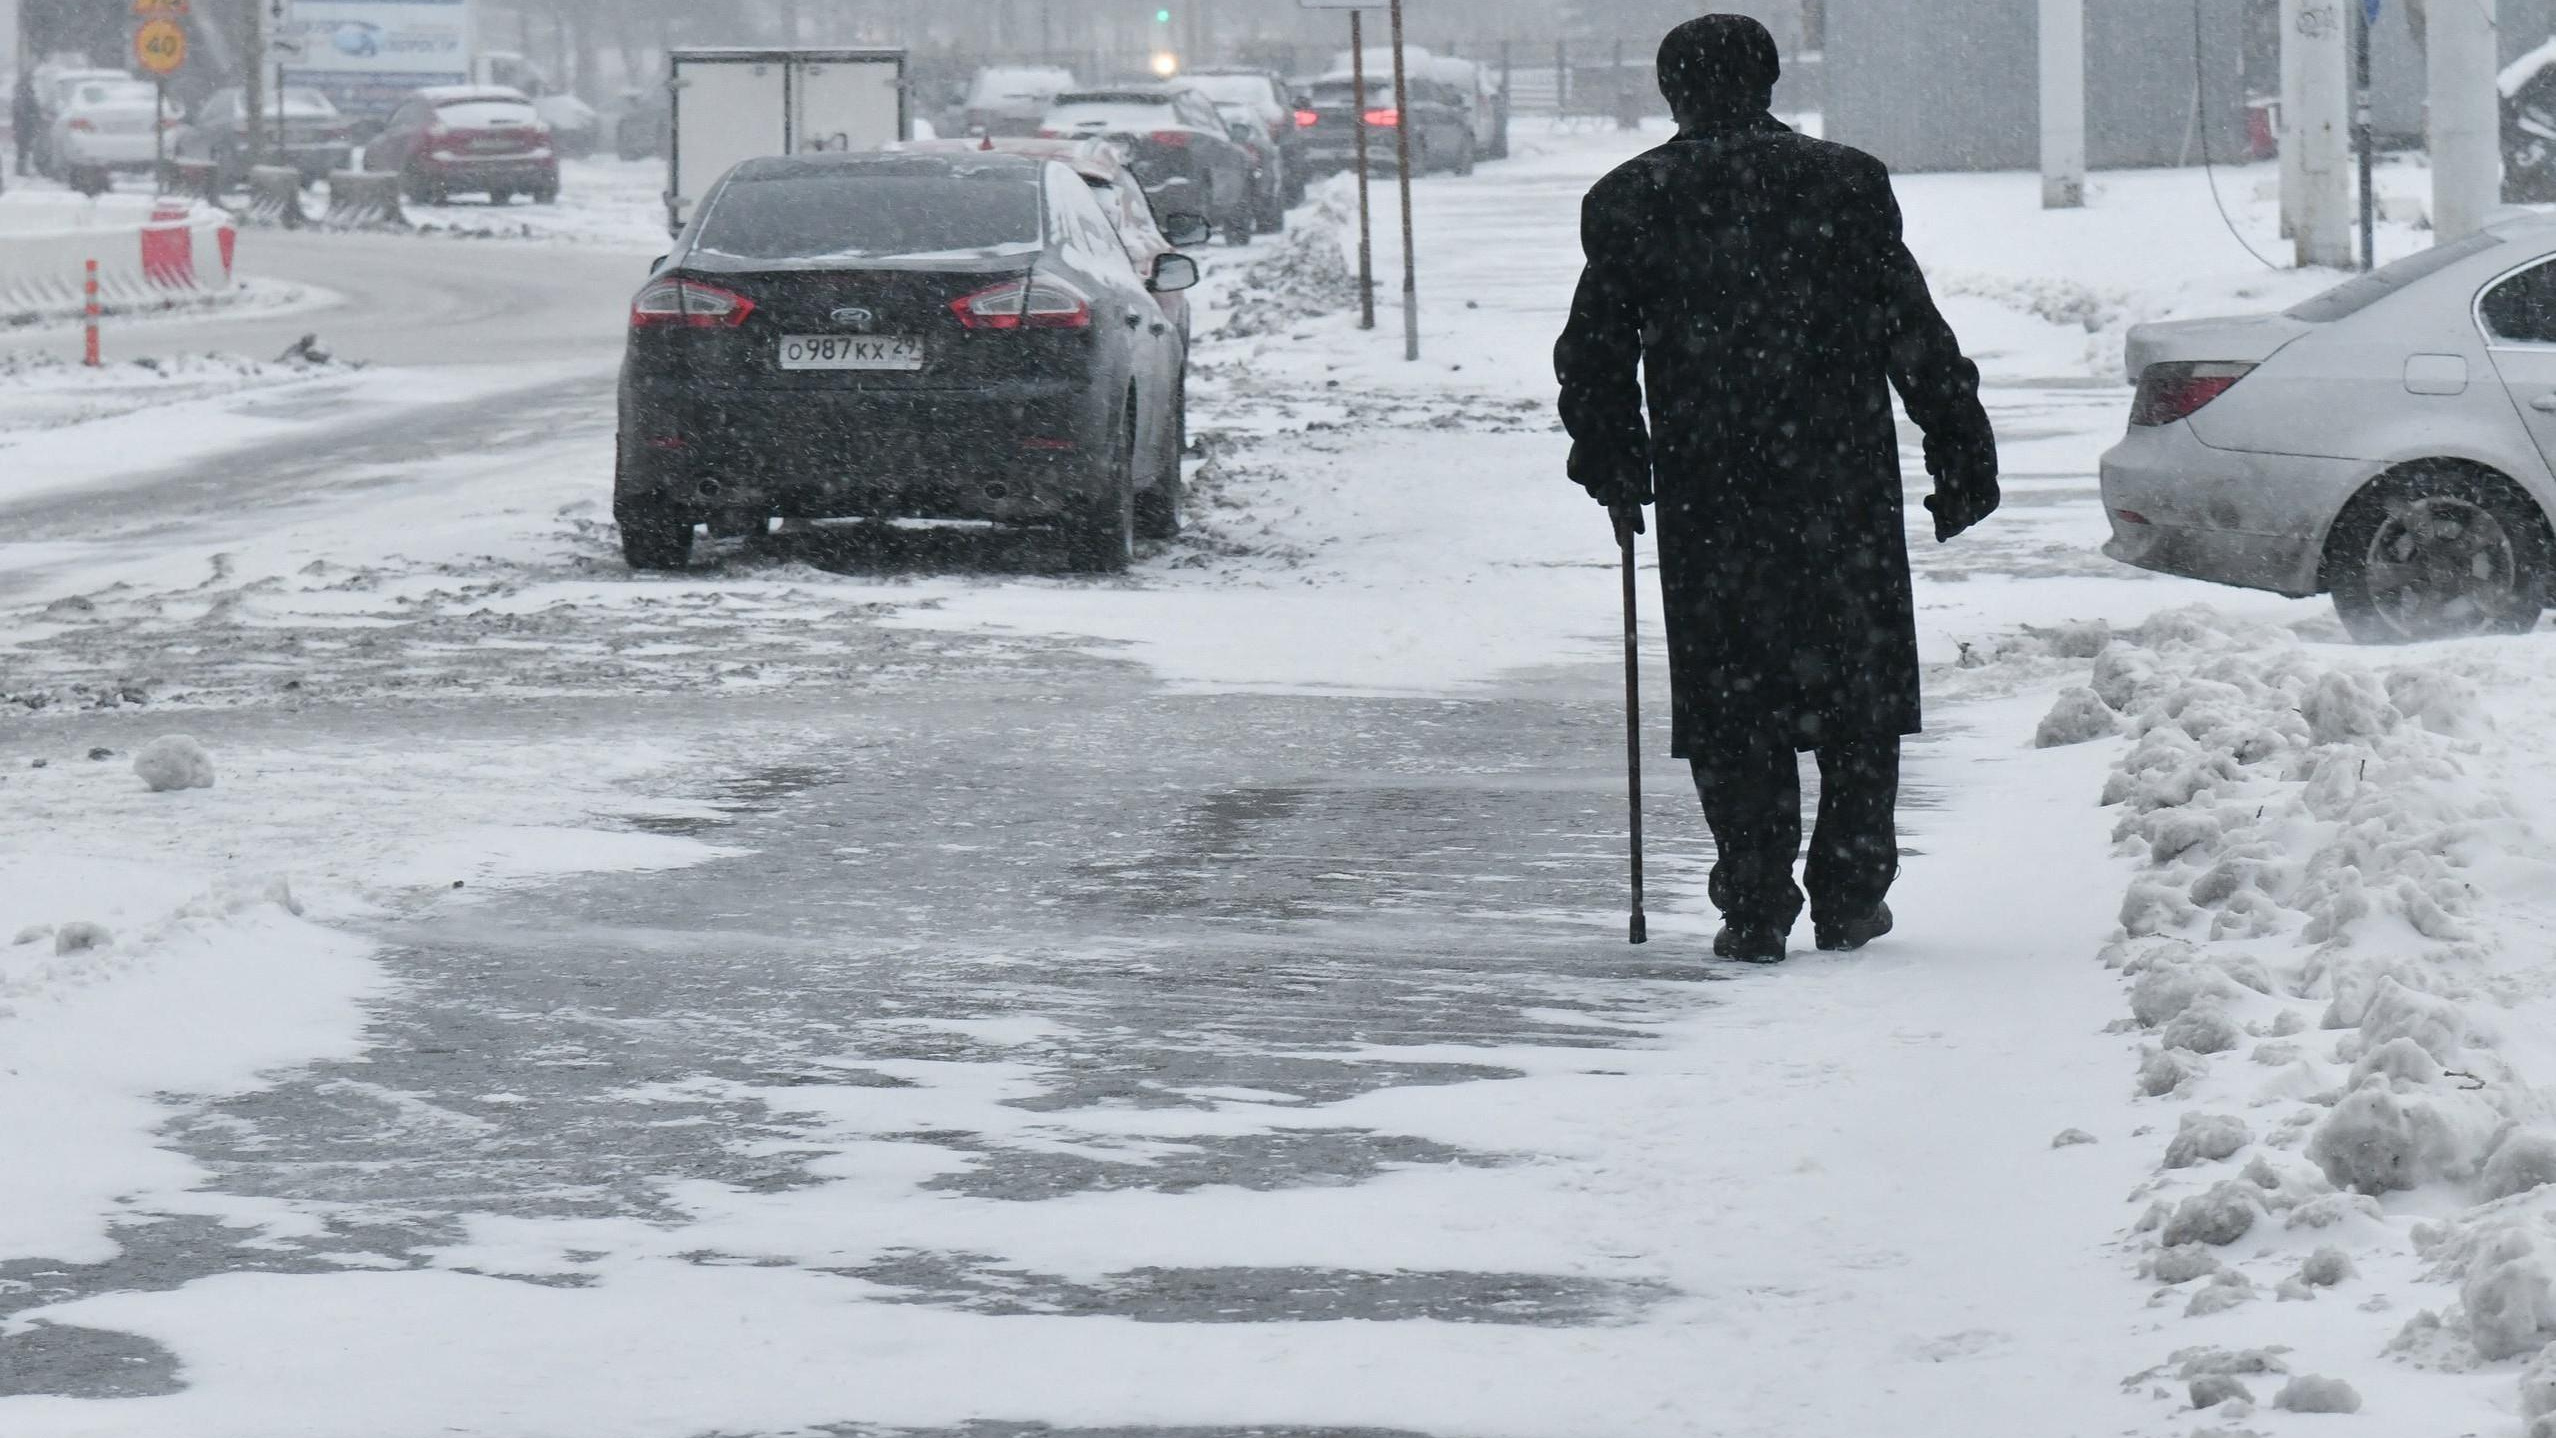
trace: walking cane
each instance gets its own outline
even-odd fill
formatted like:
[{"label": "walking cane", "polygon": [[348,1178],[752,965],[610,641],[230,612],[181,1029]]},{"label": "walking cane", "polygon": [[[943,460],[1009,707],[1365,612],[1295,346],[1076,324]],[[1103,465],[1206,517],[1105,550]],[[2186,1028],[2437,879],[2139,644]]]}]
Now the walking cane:
[{"label": "walking cane", "polygon": [[1644,908],[1643,847],[1639,700],[1636,560],[1633,529],[1621,511],[1616,513],[1616,530],[1622,553],[1630,835],[1631,908],[1629,942],[1637,946],[1648,942]]}]

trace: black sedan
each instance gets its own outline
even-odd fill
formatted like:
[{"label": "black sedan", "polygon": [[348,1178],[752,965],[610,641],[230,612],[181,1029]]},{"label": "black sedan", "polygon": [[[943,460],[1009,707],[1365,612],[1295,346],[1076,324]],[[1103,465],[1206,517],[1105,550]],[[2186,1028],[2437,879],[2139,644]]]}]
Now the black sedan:
[{"label": "black sedan", "polygon": [[1141,278],[1089,187],[1065,164],[997,152],[803,156],[745,161],[720,180],[634,302],[620,384],[615,504],[627,560],[638,569],[685,565],[700,523],[716,534],[757,532],[768,517],[968,519],[1060,525],[1075,568],[1114,571],[1130,562],[1138,535],[1167,536],[1178,527],[1180,483],[1176,405],[1181,343],[1152,291],[1186,289],[1198,272],[1186,255],[1161,254]]},{"label": "black sedan", "polygon": [[[353,150],[354,123],[319,90],[295,86],[270,95],[257,119],[268,163],[291,165],[300,172],[305,183],[315,183],[349,166]],[[178,160],[211,161],[225,190],[245,183],[250,163],[249,121],[242,88],[234,87],[214,91],[197,109],[193,122],[177,136],[171,149]],[[279,122],[284,132],[280,148],[272,136]]]},{"label": "black sedan", "polygon": [[1118,149],[1145,189],[1159,219],[1175,212],[1203,214],[1232,244],[1247,244],[1259,223],[1252,153],[1230,136],[1227,123],[1204,93],[1181,84],[1133,86],[1058,94],[1038,133],[1047,138],[1105,140]]}]

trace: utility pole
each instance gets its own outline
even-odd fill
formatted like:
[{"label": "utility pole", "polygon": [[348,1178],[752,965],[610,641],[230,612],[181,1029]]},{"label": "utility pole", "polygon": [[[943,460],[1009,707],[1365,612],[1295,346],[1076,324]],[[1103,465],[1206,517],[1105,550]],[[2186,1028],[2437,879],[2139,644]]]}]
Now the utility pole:
[{"label": "utility pole", "polygon": [[2081,208],[2085,201],[2086,158],[2085,87],[2086,69],[2084,0],[2039,0],[2039,71],[2042,202],[2045,209]]},{"label": "utility pole", "polygon": [[272,35],[267,24],[265,0],[241,0],[247,12],[248,28],[245,62],[242,68],[245,133],[250,163],[254,166],[265,163],[265,140],[262,120],[266,85],[266,68],[270,60]]},{"label": "utility pole", "polygon": [[2496,0],[2461,0],[2429,6],[2426,25],[2429,147],[2432,168],[2434,241],[2446,244],[2476,232],[2501,199],[2499,112],[2497,77],[2499,54]]},{"label": "utility pole", "polygon": [[2293,217],[2298,265],[2348,269],[2354,264],[2351,230],[2352,204],[2350,128],[2352,97],[2349,26],[2344,6],[2360,0],[2282,0],[2283,44],[2286,69],[2294,57],[2297,73],[2297,117],[2284,123],[2298,150],[2299,187],[2295,204],[2288,206]]},{"label": "utility pole", "polygon": [[1403,0],[1389,0],[1393,51],[1393,75],[1395,100],[1403,264],[1402,298],[1406,343],[1406,362],[1420,359],[1420,338],[1416,276],[1416,252],[1412,186],[1412,173],[1415,160],[1411,138],[1413,127],[1406,73]]}]

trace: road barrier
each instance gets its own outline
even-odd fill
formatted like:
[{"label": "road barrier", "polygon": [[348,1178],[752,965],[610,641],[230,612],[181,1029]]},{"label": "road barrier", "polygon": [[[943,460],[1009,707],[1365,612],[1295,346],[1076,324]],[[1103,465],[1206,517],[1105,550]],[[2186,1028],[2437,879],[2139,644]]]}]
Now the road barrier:
[{"label": "road barrier", "polygon": [[159,183],[163,193],[218,203],[221,197],[220,166],[214,161],[170,159],[162,162]]},{"label": "road barrier", "polygon": [[248,204],[246,219],[253,224],[293,229],[305,226],[310,221],[303,208],[303,179],[299,170],[289,166],[255,166],[248,171]]},{"label": "road barrier", "polygon": [[230,215],[175,198],[160,201],[144,218],[33,230],[0,229],[0,319],[17,320],[79,316],[89,309],[94,264],[94,300],[106,314],[129,312],[225,293],[232,289],[236,234]]},{"label": "road barrier", "polygon": [[402,177],[395,172],[375,173],[336,170],[328,178],[328,204],[322,223],[331,228],[406,230],[411,226],[402,209]]}]

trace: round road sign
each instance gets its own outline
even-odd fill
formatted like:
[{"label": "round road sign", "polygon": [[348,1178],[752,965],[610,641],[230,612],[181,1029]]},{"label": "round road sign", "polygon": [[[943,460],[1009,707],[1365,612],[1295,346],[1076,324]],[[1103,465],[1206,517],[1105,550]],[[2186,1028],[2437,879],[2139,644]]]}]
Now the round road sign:
[{"label": "round road sign", "polygon": [[188,49],[187,33],[176,20],[154,19],[139,27],[134,40],[134,51],[139,65],[151,73],[164,76],[177,70],[184,64]]}]

